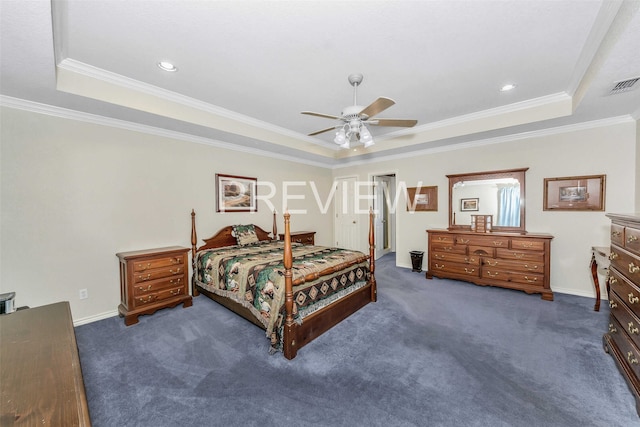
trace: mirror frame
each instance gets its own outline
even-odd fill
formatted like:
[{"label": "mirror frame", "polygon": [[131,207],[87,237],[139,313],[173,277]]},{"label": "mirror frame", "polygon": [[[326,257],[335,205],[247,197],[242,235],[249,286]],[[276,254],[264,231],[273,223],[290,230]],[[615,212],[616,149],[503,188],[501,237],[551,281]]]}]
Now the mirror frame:
[{"label": "mirror frame", "polygon": [[471,230],[471,225],[459,225],[454,223],[453,194],[453,188],[456,183],[463,181],[481,180],[503,178],[516,178],[520,183],[520,226],[516,227],[498,226],[493,225],[492,230],[498,232],[517,232],[522,234],[526,234],[525,219],[525,206],[526,202],[525,195],[525,173],[529,168],[523,168],[494,171],[459,174],[446,175],[449,180],[449,230]]}]

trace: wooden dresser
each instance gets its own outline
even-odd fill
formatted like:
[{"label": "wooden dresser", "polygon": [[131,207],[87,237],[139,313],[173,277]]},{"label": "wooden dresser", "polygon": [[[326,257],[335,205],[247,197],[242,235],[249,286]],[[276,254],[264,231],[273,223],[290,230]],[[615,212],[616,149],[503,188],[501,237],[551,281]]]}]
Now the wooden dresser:
[{"label": "wooden dresser", "polygon": [[495,286],[519,290],[529,293],[541,293],[542,299],[553,301],[553,293],[550,288],[550,243],[553,236],[546,234],[522,234],[498,232],[482,233],[460,230],[428,229],[428,268],[426,274],[427,279],[434,277],[455,279],[486,286]]},{"label": "wooden dresser", "polygon": [[630,215],[606,214],[611,220],[611,242],[609,276],[608,280],[610,292],[609,297],[610,315],[608,331],[604,336],[604,349],[614,357],[619,369],[626,380],[636,399],[636,410],[640,416],[640,261],[640,214]]},{"label": "wooden dresser", "polygon": [[177,246],[120,253],[116,254],[120,261],[121,303],[118,308],[119,314],[125,318],[125,324],[129,326],[138,322],[138,316],[144,314],[151,314],[161,308],[172,307],[182,303],[185,308],[192,305],[192,298],[188,292],[188,263],[187,254],[190,249]]},{"label": "wooden dresser", "polygon": [[[294,243],[301,243],[307,245],[314,245],[315,241],[314,237],[317,232],[307,231],[299,231],[297,232],[291,232],[291,241]],[[279,240],[284,240],[284,234],[280,233],[279,236]]]},{"label": "wooden dresser", "polygon": [[18,311],[13,313],[0,315],[0,334],[1,338],[0,353],[0,396],[0,426],[90,426],[91,424],[70,308],[67,301]]}]

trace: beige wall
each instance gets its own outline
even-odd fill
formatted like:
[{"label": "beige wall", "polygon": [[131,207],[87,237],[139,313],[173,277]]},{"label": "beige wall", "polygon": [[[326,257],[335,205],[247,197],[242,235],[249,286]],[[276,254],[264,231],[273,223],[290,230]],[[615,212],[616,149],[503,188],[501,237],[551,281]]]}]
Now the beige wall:
[{"label": "beige wall", "polygon": [[[402,208],[397,211],[397,265],[409,268],[411,264],[409,250],[426,250],[427,237],[425,230],[429,228],[446,228],[448,224],[448,181],[445,175],[450,174],[529,167],[526,177],[526,224],[528,232],[545,232],[555,236],[552,242],[551,286],[554,291],[594,297],[594,289],[588,268],[591,245],[606,246],[609,241],[609,221],[604,212],[561,212],[543,211],[543,179],[549,177],[606,174],[606,212],[632,212],[637,204],[633,195],[638,193],[638,148],[635,122],[626,123],[529,138],[456,150],[427,153],[404,158],[335,169],[334,176],[357,174],[361,180],[369,180],[372,174],[395,172],[397,181],[405,181],[408,187],[414,187],[420,179],[425,186],[438,185],[438,212],[419,212],[411,214]],[[365,248],[367,243],[363,240],[360,248]]]},{"label": "beige wall", "polygon": [[[254,223],[271,232],[272,215],[264,202],[258,204],[258,213],[215,213],[215,172],[247,176],[274,183],[278,191],[272,202],[282,214],[282,182],[287,181],[315,181],[321,194],[328,194],[331,178],[329,169],[211,147],[198,144],[7,108],[3,108],[1,116],[1,253],[0,292],[17,291],[17,306],[38,306],[62,300],[70,300],[74,321],[83,322],[115,314],[119,301],[119,285],[117,252],[175,245],[190,247],[190,211],[195,208],[199,239],[208,237],[223,226],[240,223]],[[308,186],[292,188],[291,193],[305,196],[307,200],[290,200],[290,208],[308,208],[308,215],[292,215],[292,230],[317,230],[317,244],[330,244],[333,228],[331,215],[321,215],[313,201],[313,194]],[[88,289],[89,298],[81,301],[77,294],[82,287]],[[283,220],[278,214],[278,229],[283,232]],[[266,188],[260,187],[259,193],[266,194]]]}]

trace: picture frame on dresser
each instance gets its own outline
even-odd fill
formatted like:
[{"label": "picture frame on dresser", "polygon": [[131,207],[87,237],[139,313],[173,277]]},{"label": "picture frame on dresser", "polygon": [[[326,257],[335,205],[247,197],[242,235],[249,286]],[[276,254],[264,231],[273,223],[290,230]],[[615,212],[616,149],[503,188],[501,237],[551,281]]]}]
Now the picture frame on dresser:
[{"label": "picture frame on dresser", "polygon": [[257,178],[247,177],[234,175],[216,174],[216,212],[257,212]]},{"label": "picture frame on dresser", "polygon": [[590,175],[588,176],[579,176],[548,178],[544,178],[544,196],[543,211],[605,211],[606,175]]}]

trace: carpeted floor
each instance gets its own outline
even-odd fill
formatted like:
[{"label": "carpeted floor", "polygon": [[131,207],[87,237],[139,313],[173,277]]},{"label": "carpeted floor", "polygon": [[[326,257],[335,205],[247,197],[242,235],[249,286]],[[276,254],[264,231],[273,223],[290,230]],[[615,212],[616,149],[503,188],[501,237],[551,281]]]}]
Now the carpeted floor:
[{"label": "carpeted floor", "polygon": [[610,356],[603,351],[601,338],[608,325],[608,304],[599,312],[593,312],[593,299],[557,294],[554,302],[543,301],[537,295],[440,279],[425,280],[424,275],[395,267],[394,253],[377,261],[378,302],[368,305],[298,352],[296,359],[288,362],[280,353],[268,356],[268,341],[262,330],[203,296],[195,298],[193,307],[166,309],[140,319],[140,324],[125,328],[123,320],[116,317],[77,327],[76,333],[93,426],[351,426],[640,426],[633,397]]}]

